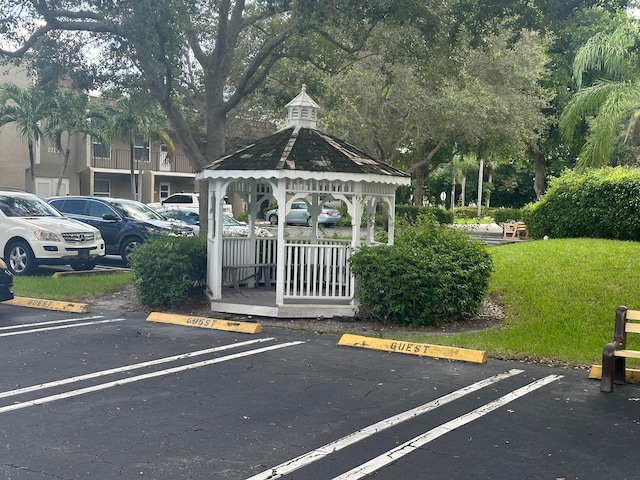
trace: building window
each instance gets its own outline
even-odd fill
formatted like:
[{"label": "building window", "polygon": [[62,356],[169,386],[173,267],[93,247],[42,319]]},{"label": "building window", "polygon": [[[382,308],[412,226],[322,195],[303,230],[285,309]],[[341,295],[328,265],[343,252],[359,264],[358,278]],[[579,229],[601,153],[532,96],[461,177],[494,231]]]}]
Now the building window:
[{"label": "building window", "polygon": [[103,143],[97,142],[93,142],[93,158],[110,158],[110,149],[106,147]]},{"label": "building window", "polygon": [[105,179],[94,178],[94,196],[111,196],[110,181],[111,180]]},{"label": "building window", "polygon": [[149,144],[145,141],[145,137],[137,133],[134,138],[134,157],[136,161],[142,161],[146,162],[150,161],[149,148]]},{"label": "building window", "polygon": [[159,186],[159,195],[160,201],[161,201],[167,198],[170,194],[170,184],[168,183],[160,183]]}]

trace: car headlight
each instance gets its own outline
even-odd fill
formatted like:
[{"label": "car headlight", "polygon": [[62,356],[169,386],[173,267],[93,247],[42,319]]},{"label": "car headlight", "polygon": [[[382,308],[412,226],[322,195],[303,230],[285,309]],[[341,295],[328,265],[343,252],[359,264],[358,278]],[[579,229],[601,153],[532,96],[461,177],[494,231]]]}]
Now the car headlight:
[{"label": "car headlight", "polygon": [[7,266],[5,262],[1,259],[0,260],[0,268],[5,269],[7,269]]},{"label": "car headlight", "polygon": [[46,230],[36,230],[32,233],[36,240],[44,241],[59,242],[60,242],[60,238],[54,233]]},{"label": "car headlight", "polygon": [[95,231],[95,237],[94,235],[95,241],[99,241],[102,240],[101,232],[98,230]]}]

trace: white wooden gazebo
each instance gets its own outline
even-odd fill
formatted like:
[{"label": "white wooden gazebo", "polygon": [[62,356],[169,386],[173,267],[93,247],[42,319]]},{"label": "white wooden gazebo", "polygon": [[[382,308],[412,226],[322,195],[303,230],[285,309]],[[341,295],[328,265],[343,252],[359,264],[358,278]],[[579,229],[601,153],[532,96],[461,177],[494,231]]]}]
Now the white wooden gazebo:
[{"label": "white wooden gazebo", "polygon": [[[249,315],[288,318],[324,318],[338,316],[354,317],[357,307],[354,297],[355,279],[351,273],[349,259],[362,243],[373,244],[373,223],[376,206],[381,202],[386,204],[389,212],[388,243],[393,244],[396,187],[410,184],[410,176],[376,159],[346,143],[316,129],[318,105],[308,96],[303,85],[301,93],[288,104],[288,123],[287,127],[211,164],[197,174],[197,180],[207,180],[209,193],[207,290],[211,300],[212,311]],[[352,220],[351,239],[319,238],[317,218],[326,202],[343,201]],[[223,237],[223,198],[231,193],[239,194],[248,206],[250,237]],[[313,223],[302,236],[289,234],[282,211],[289,212],[292,202],[306,202]],[[277,237],[256,237],[255,228],[259,212],[267,200],[275,200],[279,207]],[[367,226],[363,235],[360,226],[364,217]]]}]

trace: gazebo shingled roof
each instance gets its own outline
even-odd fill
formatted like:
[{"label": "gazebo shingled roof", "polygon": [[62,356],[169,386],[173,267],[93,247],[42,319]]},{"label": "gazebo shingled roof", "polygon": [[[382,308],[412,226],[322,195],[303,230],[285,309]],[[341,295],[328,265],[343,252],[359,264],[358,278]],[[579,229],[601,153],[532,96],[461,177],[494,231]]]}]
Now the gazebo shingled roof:
[{"label": "gazebo shingled roof", "polygon": [[205,168],[205,170],[293,170],[311,172],[337,172],[367,175],[396,176],[405,177],[409,175],[374,158],[361,150],[335,137],[313,128],[291,126],[262,139],[251,145],[232,154],[217,160]]}]

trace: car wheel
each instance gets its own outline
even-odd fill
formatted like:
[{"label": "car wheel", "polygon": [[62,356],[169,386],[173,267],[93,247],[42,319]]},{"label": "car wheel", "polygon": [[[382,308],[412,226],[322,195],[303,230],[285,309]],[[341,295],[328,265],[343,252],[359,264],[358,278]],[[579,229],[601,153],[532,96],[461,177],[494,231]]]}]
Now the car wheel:
[{"label": "car wheel", "polygon": [[15,241],[7,248],[8,254],[6,257],[8,260],[7,265],[10,271],[16,276],[25,275],[30,275],[35,273],[37,267],[35,257],[29,245],[23,241]]},{"label": "car wheel", "polygon": [[137,238],[129,238],[124,241],[121,247],[121,256],[123,260],[128,267],[129,263],[130,265],[131,255],[135,249],[143,241]]},{"label": "car wheel", "polygon": [[277,215],[274,214],[269,217],[269,221],[271,225],[277,225],[278,223],[278,215]]},{"label": "car wheel", "polygon": [[306,223],[304,225],[308,227],[311,225],[310,217],[309,217],[306,219]]},{"label": "car wheel", "polygon": [[90,262],[78,263],[72,263],[71,266],[75,271],[85,271],[92,270],[96,267],[96,262],[94,261],[88,261]]}]

